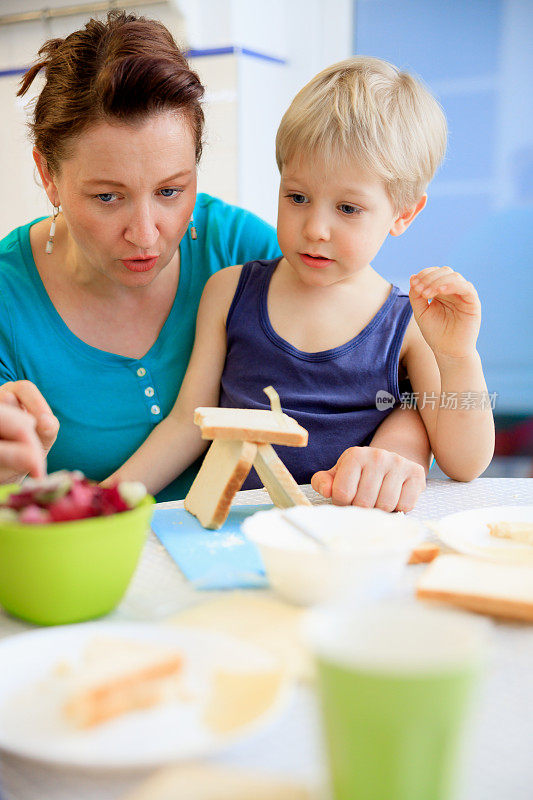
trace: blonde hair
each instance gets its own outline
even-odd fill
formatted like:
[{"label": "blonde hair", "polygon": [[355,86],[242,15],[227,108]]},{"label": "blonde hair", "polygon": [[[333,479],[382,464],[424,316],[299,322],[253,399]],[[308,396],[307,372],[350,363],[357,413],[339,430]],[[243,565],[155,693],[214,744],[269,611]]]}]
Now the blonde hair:
[{"label": "blonde hair", "polygon": [[284,164],[301,154],[310,152],[330,163],[357,161],[361,167],[384,181],[387,191],[397,213],[420,200],[444,156],[447,128],[444,113],[439,103],[418,80],[389,63],[373,57],[355,56],[328,67],[313,78],[296,96],[281,121],[276,138],[276,158],[280,172]]}]

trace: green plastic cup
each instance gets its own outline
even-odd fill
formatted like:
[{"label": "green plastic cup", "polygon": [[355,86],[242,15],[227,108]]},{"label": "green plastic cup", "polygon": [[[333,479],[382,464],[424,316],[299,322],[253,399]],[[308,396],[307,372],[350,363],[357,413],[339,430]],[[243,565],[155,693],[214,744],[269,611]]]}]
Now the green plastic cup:
[{"label": "green plastic cup", "polygon": [[451,800],[457,785],[463,729],[473,689],[480,674],[487,626],[484,621],[459,612],[429,609],[422,604],[372,606],[349,612],[320,612],[310,616],[307,625],[308,636],[316,656],[317,676],[333,800]]},{"label": "green plastic cup", "polygon": [[[154,498],[148,495],[135,509],[111,515],[44,525],[35,525],[4,522],[0,523],[0,605],[8,612],[27,621],[44,625],[50,625],[79,622],[101,616],[112,610],[121,600],[133,575],[145,541],[153,508]],[[0,499],[19,487],[5,486],[0,489]]]}]

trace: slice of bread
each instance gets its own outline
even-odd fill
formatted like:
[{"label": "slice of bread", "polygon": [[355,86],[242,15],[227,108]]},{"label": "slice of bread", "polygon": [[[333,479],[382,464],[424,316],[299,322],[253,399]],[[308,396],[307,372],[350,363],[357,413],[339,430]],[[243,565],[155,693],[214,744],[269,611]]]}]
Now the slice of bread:
[{"label": "slice of bread", "polygon": [[283,445],[303,447],[307,445],[308,439],[308,432],[292,418],[286,415],[266,410],[206,407],[197,407],[194,413],[194,421],[201,429],[202,439],[239,440],[260,443],[270,443]]},{"label": "slice of bread", "polygon": [[279,696],[283,682],[284,674],[282,668],[262,670],[248,670],[244,665],[239,671],[219,668],[215,671],[203,715],[203,722],[209,729],[217,734],[225,734],[251,724],[271,708]]},{"label": "slice of bread", "polygon": [[199,471],[184,501],[184,508],[197,517],[204,528],[217,529],[226,521],[234,497],[241,487],[249,472],[257,452],[256,444],[244,441],[228,441],[216,439],[210,447]]},{"label": "slice of bread", "polygon": [[275,505],[280,508],[287,508],[297,505],[312,505],[304,494],[289,471],[280,459],[271,444],[258,444],[253,466]]},{"label": "slice of bread", "polygon": [[497,537],[509,539],[518,542],[526,544],[533,545],[533,523],[529,522],[498,522],[488,525],[491,535]]},{"label": "slice of bread", "polygon": [[436,544],[429,542],[424,542],[412,549],[412,551],[407,564],[414,564],[427,563],[432,561],[440,554],[440,547]]},{"label": "slice of bread", "polygon": [[87,728],[99,724],[126,712],[146,708],[157,704],[163,698],[166,682],[171,677],[176,677],[181,673],[183,661],[178,651],[149,642],[139,642],[108,638],[101,638],[89,641],[80,663],[66,676],[67,684],[66,700],[63,709],[65,715],[76,727]]},{"label": "slice of bread", "polygon": [[453,604],[477,612],[506,618],[529,621],[533,621],[533,566],[502,564],[474,559],[465,556],[445,554],[435,559],[424,573],[417,587],[417,597],[426,600],[434,600]]}]

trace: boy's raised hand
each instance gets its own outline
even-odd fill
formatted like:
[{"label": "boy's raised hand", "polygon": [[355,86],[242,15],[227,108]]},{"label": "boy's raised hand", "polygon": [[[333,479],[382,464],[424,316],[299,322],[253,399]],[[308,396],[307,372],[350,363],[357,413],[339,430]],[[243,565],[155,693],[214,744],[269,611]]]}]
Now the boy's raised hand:
[{"label": "boy's raised hand", "polygon": [[458,273],[453,271],[449,266],[427,268],[411,276],[409,297],[416,321],[426,341],[436,355],[455,358],[470,356],[475,352],[481,319],[481,306],[475,287]]},{"label": "boy's raised hand", "polygon": [[390,451],[374,447],[356,447],[349,448],[342,453],[335,466],[328,470],[315,473],[311,479],[311,486],[326,498],[331,498],[334,505],[351,505],[370,508],[376,507],[385,511],[409,511],[413,509],[426,484],[425,471],[421,465]]}]

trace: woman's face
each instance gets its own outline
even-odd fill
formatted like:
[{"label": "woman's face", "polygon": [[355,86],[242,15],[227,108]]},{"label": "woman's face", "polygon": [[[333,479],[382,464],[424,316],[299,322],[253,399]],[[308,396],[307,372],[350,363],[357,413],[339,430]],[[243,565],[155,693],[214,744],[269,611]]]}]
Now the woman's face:
[{"label": "woman's face", "polygon": [[76,140],[71,155],[62,161],[59,174],[53,176],[51,190],[55,188],[75,251],[75,263],[91,281],[97,274],[123,286],[140,287],[150,284],[172,260],[186,231],[196,198],[195,139],[185,118],[173,112],[162,112],[134,124],[100,122],[89,128]]}]

